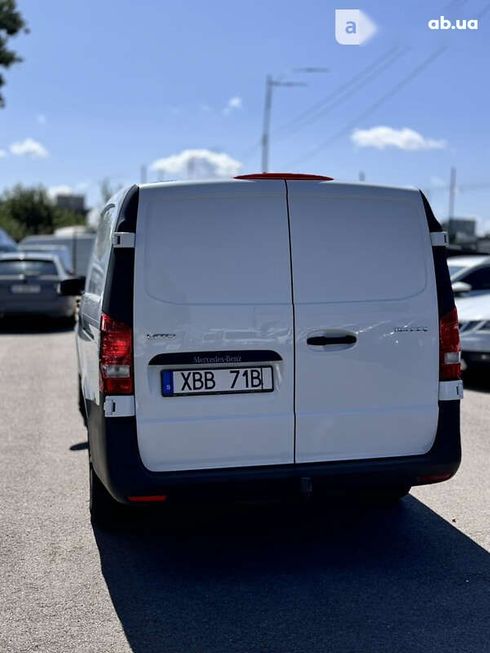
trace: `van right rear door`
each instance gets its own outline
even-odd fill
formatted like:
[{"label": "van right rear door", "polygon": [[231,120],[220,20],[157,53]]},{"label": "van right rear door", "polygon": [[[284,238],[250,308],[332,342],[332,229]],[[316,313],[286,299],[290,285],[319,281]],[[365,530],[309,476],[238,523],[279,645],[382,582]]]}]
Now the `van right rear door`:
[{"label": "van right rear door", "polygon": [[288,191],[295,319],[295,361],[296,463],[386,457],[425,453],[431,446],[436,432],[438,414],[438,310],[430,237],[420,195],[416,191],[311,181],[287,181]]}]

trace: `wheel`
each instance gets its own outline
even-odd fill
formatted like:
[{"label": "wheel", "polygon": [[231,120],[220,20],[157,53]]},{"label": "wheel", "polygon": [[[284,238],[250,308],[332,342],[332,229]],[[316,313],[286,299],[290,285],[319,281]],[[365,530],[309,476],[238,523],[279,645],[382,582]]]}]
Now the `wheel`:
[{"label": "wheel", "polygon": [[85,427],[87,427],[87,418],[85,402],[81,386],[80,378],[79,377],[78,386],[78,405],[79,411],[82,417]]},{"label": "wheel", "polygon": [[104,530],[110,530],[122,525],[124,518],[124,507],[112,498],[94,471],[92,463],[89,463],[90,502],[90,513],[92,524]]}]

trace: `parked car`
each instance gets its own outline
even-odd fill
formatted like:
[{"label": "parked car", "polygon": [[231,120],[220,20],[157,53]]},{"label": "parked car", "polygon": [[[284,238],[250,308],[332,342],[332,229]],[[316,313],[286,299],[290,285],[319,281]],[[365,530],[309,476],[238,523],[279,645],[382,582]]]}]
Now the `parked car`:
[{"label": "parked car", "polygon": [[60,296],[57,291],[59,283],[69,277],[56,255],[44,253],[14,252],[16,253],[0,254],[0,316],[38,315],[38,316],[73,319],[75,315],[76,303],[74,298]]},{"label": "parked car", "polygon": [[[231,496],[264,491],[316,493],[354,489],[394,498],[408,493],[410,486],[443,481],[455,474],[460,462],[459,410],[461,393],[458,323],[444,249],[444,235],[425,198],[416,190],[338,183],[313,175],[257,174],[224,182],[147,184],[123,190],[108,203],[102,215],[80,309],[77,339],[81,407],[88,423],[91,515],[99,526],[110,523],[118,505],[178,501],[183,497]],[[82,283],[71,280],[61,284],[61,292],[79,294]]]},{"label": "parked car", "polygon": [[465,366],[469,368],[478,367],[485,367],[490,368],[490,295],[482,295],[480,296],[461,299],[457,301],[461,338],[462,356]]},{"label": "parked car", "polygon": [[454,293],[458,296],[467,297],[488,293],[490,293],[490,256],[486,255],[477,255],[473,256],[461,256],[451,257],[448,261],[448,266]]}]

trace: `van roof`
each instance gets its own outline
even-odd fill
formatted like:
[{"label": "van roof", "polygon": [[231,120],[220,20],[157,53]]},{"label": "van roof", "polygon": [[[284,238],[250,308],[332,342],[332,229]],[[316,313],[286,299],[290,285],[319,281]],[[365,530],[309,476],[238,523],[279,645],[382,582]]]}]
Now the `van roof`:
[{"label": "van roof", "polygon": [[[225,186],[231,184],[242,184],[265,183],[265,181],[279,181],[285,177],[277,178],[260,178],[246,179],[238,177],[239,178],[221,179],[195,180],[171,180],[138,184],[139,189],[151,189],[187,186],[197,188],[208,188],[214,186]],[[416,186],[401,186],[377,184],[368,184],[364,182],[345,182],[332,180],[327,182],[325,179],[310,179],[304,179],[310,183],[318,183],[337,190],[351,191],[357,193],[376,191],[381,193],[385,192],[389,193],[398,192],[421,192]]]}]

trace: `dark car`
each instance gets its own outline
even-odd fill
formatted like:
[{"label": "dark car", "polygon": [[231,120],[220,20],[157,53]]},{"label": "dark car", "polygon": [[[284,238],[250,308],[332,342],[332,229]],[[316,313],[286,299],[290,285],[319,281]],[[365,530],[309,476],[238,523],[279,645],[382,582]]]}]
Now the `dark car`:
[{"label": "dark car", "polygon": [[74,319],[76,312],[76,300],[72,297],[59,296],[57,292],[59,283],[70,276],[65,270],[58,257],[52,254],[31,253],[25,252],[13,252],[5,254],[0,254],[0,316],[10,316],[33,315],[48,317]]}]

